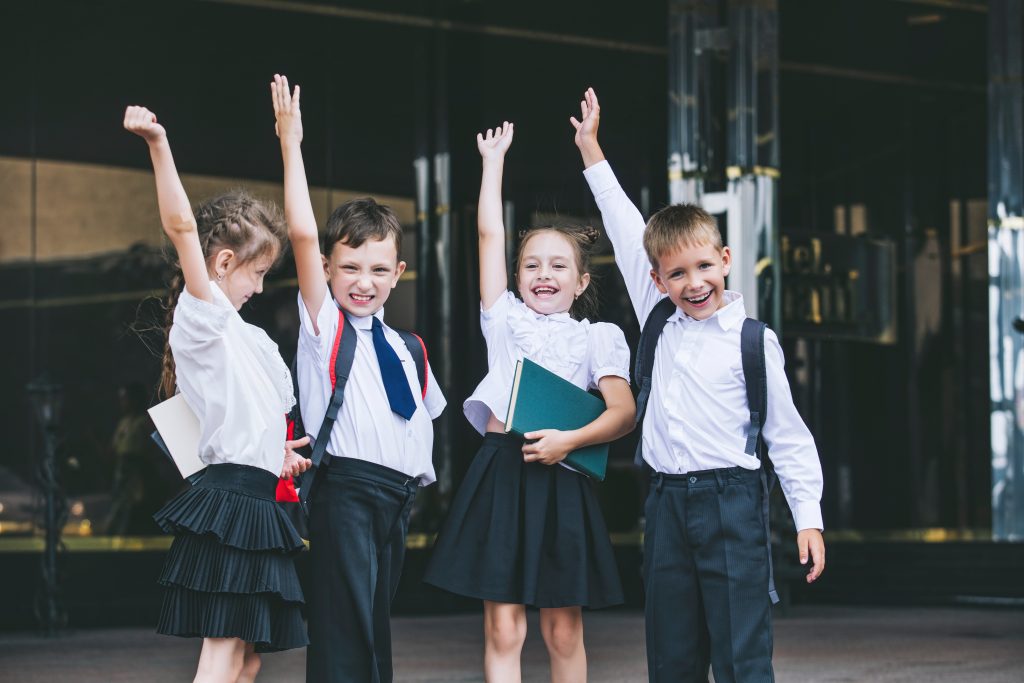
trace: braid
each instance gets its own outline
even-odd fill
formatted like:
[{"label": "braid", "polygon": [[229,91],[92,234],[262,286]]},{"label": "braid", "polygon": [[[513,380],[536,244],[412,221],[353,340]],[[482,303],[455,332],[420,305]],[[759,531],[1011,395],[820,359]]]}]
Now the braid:
[{"label": "braid", "polygon": [[169,342],[169,335],[173,320],[174,311],[181,293],[184,288],[184,279],[182,271],[176,266],[176,271],[170,283],[168,296],[164,307],[165,311],[164,331],[165,341],[162,362],[162,370],[159,389],[162,397],[166,399],[174,395],[176,387],[175,365]]}]

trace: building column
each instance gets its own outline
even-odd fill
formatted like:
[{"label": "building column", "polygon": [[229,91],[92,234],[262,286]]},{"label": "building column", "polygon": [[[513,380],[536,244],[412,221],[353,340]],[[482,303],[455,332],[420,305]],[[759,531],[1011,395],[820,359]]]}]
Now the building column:
[{"label": "building column", "polygon": [[1024,32],[1024,0],[991,0],[989,4],[989,134],[988,145],[989,167],[989,331],[993,538],[1000,540],[1024,540],[1024,131],[1024,85],[1022,63]]}]

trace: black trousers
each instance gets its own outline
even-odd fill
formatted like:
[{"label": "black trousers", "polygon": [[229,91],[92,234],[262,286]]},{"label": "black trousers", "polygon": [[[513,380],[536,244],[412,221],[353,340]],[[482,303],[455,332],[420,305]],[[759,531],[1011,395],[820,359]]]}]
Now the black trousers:
[{"label": "black trousers", "polygon": [[757,683],[774,681],[772,666],[772,626],[766,529],[762,514],[762,486],[758,472],[736,467],[677,475],[654,473],[646,505],[644,556],[645,611],[649,680],[653,683],[707,683],[709,663],[717,683]]},{"label": "black trousers", "polygon": [[393,678],[390,619],[390,608],[399,580],[404,557],[409,515],[418,487],[418,480],[380,465],[355,459],[333,458],[328,465],[322,466],[310,495],[309,525],[312,580],[308,605],[310,644],[307,651],[307,682],[312,683],[390,683]]}]

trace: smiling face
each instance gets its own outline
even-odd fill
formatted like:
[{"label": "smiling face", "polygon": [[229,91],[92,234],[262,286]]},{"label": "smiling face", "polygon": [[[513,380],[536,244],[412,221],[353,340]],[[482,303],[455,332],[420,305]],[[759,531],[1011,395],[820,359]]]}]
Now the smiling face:
[{"label": "smiling face", "polygon": [[675,250],[658,257],[658,266],[651,271],[651,275],[659,291],[666,293],[676,306],[692,318],[699,320],[707,319],[723,306],[723,294],[725,290],[725,279],[731,269],[731,254],[728,247],[719,248],[709,243],[698,245],[681,245]]},{"label": "smiling face", "polygon": [[355,248],[341,242],[334,242],[329,258],[324,259],[325,273],[335,300],[346,312],[359,317],[372,315],[383,306],[406,268],[406,262],[398,260],[398,250],[394,239],[367,239]]},{"label": "smiling face", "polygon": [[277,254],[276,250],[271,253],[257,256],[241,263],[231,249],[222,249],[214,258],[213,278],[221,290],[228,298],[235,310],[239,310],[251,297],[263,291],[264,278],[276,260]]},{"label": "smiling face", "polygon": [[568,312],[574,301],[588,286],[590,279],[589,273],[580,273],[576,251],[572,244],[566,237],[552,230],[534,230],[521,247],[516,279],[520,297],[531,310],[544,315]]}]

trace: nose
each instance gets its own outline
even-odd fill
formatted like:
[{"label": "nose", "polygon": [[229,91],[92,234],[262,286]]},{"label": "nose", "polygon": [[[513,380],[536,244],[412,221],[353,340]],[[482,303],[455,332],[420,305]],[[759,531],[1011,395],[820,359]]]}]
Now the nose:
[{"label": "nose", "polygon": [[261,275],[258,280],[256,285],[255,292],[258,294],[263,292],[264,279]]}]

